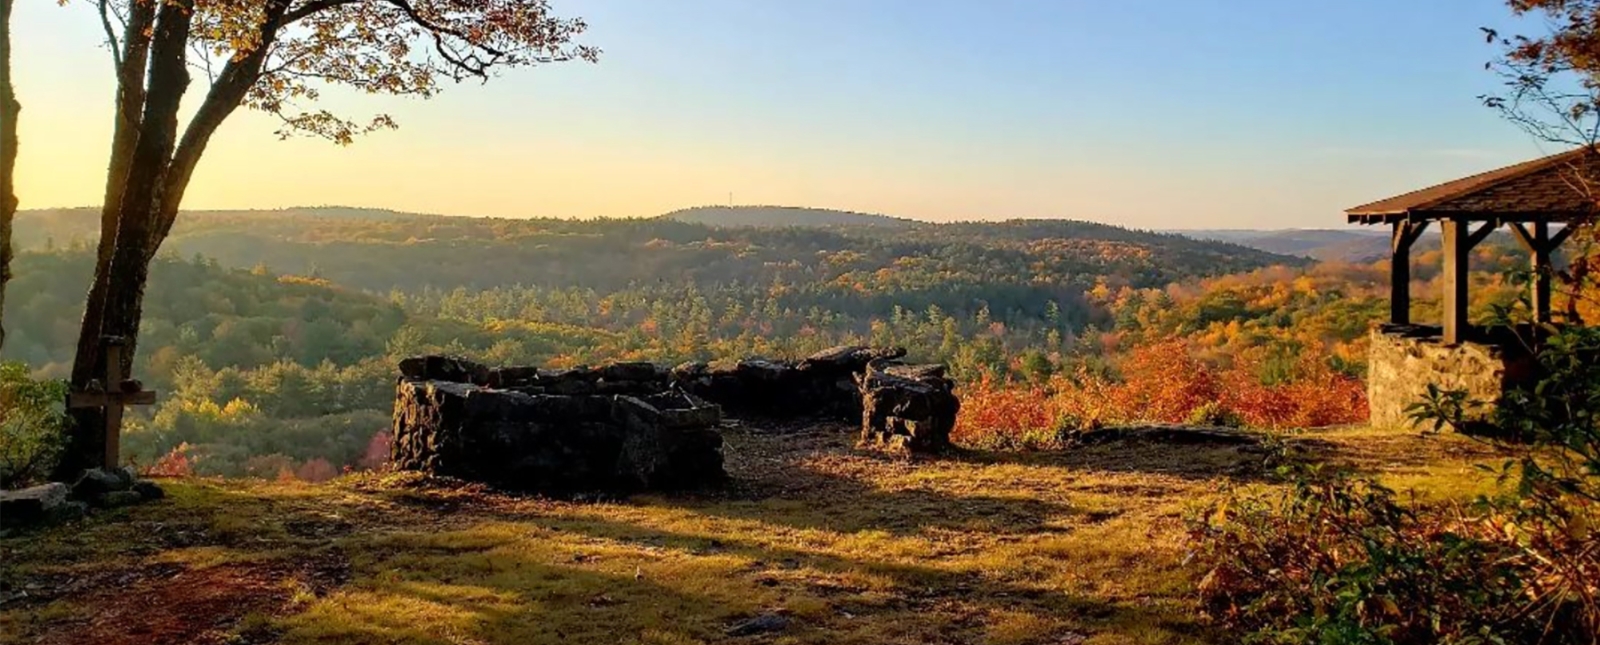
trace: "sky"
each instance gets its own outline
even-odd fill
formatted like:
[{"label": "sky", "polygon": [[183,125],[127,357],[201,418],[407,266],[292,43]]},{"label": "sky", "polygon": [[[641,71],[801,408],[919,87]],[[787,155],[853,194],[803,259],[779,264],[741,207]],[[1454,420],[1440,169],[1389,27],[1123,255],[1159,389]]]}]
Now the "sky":
[{"label": "sky", "polygon": [[[347,148],[309,139],[278,140],[271,117],[240,111],[218,132],[191,185],[183,207],[204,209],[339,205],[495,217],[638,217],[704,204],[770,204],[835,208],[938,221],[1017,218],[1071,218],[1143,228],[1330,228],[1344,226],[1344,208],[1552,152],[1480,104],[1500,82],[1482,67],[1495,54],[1478,28],[1513,26],[1503,0],[984,0],[551,0],[558,14],[585,17],[591,28],[580,40],[603,49],[599,64],[571,63],[511,71],[489,82],[454,85],[430,101],[329,91],[321,105],[351,117],[390,113],[401,129],[366,136]],[[96,204],[104,183],[114,83],[91,3],[19,0],[13,17],[15,78],[22,107],[18,191],[23,209]]]}]

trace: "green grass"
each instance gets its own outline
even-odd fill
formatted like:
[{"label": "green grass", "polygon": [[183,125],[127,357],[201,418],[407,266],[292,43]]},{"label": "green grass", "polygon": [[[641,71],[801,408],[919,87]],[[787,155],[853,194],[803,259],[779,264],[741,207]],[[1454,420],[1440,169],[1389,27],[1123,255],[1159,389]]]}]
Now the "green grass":
[{"label": "green grass", "polygon": [[[1198,619],[1191,588],[1200,573],[1185,565],[1184,515],[1233,488],[1269,489],[1256,452],[1241,448],[1134,444],[1098,446],[1064,453],[974,453],[947,459],[909,463],[850,450],[848,430],[823,426],[797,434],[730,434],[729,467],[737,482],[730,490],[689,496],[642,496],[619,502],[575,503],[511,496],[400,475],[349,477],[326,485],[216,480],[165,481],[170,499],[0,542],[0,641],[64,643],[713,643],[1226,643]],[[1302,434],[1292,440],[1310,458],[1340,462],[1418,489],[1427,500],[1467,496],[1483,487],[1470,464],[1493,456],[1464,440],[1353,429]],[[790,618],[784,631],[737,638],[726,636],[730,625],[768,611]]]}]

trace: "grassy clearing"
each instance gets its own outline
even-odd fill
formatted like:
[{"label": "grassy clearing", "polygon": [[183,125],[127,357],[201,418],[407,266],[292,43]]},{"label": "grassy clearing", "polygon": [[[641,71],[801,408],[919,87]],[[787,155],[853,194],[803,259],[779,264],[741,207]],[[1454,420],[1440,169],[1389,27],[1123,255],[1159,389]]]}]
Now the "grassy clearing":
[{"label": "grassy clearing", "polygon": [[[847,430],[823,425],[792,434],[737,433],[729,436],[729,465],[738,485],[716,494],[573,503],[500,495],[470,487],[444,487],[404,476],[348,478],[324,485],[204,480],[166,481],[171,499],[0,542],[0,641],[59,643],[711,643],[1224,643],[1197,620],[1191,589],[1198,572],[1184,565],[1183,515],[1233,487],[1270,488],[1261,479],[1260,454],[1247,448],[1140,444],[1105,445],[1063,453],[981,453],[912,464],[852,451]],[[1432,499],[1473,494],[1483,476],[1470,466],[1493,455],[1462,439],[1352,429],[1302,434],[1293,440],[1308,456],[1369,470]],[[789,618],[783,630],[733,638],[728,628],[765,612]]]}]

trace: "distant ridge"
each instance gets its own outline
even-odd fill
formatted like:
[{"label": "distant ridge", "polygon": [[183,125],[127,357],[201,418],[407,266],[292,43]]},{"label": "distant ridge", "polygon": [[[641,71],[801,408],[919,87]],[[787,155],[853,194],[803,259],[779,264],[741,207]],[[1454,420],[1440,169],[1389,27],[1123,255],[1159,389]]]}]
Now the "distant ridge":
[{"label": "distant ridge", "polygon": [[1368,262],[1387,257],[1389,240],[1386,232],[1363,229],[1298,229],[1276,230],[1222,229],[1173,231],[1193,238],[1229,242],[1273,253],[1324,260]]},{"label": "distant ridge", "polygon": [[682,209],[664,214],[660,218],[711,226],[775,228],[788,227],[820,228],[833,227],[861,227],[902,228],[914,226],[920,223],[914,220],[881,215],[829,209],[800,207],[758,205],[760,206],[705,206]]}]

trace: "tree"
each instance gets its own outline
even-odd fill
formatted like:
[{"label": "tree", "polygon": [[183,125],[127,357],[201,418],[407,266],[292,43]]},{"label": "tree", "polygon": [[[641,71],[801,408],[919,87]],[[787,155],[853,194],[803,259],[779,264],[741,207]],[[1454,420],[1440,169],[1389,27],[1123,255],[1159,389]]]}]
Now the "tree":
[{"label": "tree", "polygon": [[[1600,163],[1600,60],[1600,0],[1506,0],[1509,7],[1516,16],[1541,15],[1549,33],[1533,36],[1517,34],[1505,38],[1495,30],[1484,28],[1488,42],[1502,48],[1502,57],[1485,65],[1504,79],[1504,92],[1479,97],[1489,107],[1539,140],[1564,146],[1588,148],[1591,152],[1575,163],[1569,182],[1600,210],[1600,185],[1596,185],[1596,165]],[[1584,286],[1600,275],[1600,236],[1592,215],[1568,225],[1579,227],[1568,243],[1569,268],[1556,275],[1568,302],[1566,314],[1569,320],[1580,320],[1579,307],[1587,301],[1595,306],[1597,294]]]},{"label": "tree", "polygon": [[[170,231],[191,178],[214,132],[241,105],[274,115],[282,121],[280,136],[309,135],[348,145],[356,136],[396,125],[386,114],[360,122],[302,105],[314,102],[325,86],[345,86],[369,93],[430,98],[446,80],[488,79],[503,69],[574,60],[596,61],[599,50],[573,42],[587,28],[583,20],[555,17],[546,0],[98,0],[96,4],[112,56],[117,85],[115,116],[94,276],[80,330],[71,378],[73,388],[84,389],[106,372],[102,338],[123,337],[130,346],[118,371],[126,378],[132,364],[150,262]],[[67,478],[95,462],[105,439],[99,410],[74,410],[74,428],[57,474]],[[180,105],[196,70],[210,82],[206,93],[180,130]]]},{"label": "tree", "polygon": [[[19,142],[17,121],[20,113],[20,105],[15,96],[11,70],[10,18],[14,1],[10,0],[0,0],[0,322],[3,323],[5,291],[11,277],[11,267],[13,252],[12,241],[12,225],[19,204],[15,193],[14,172]],[[0,324],[0,346],[3,347],[5,338],[4,325]]]}]

